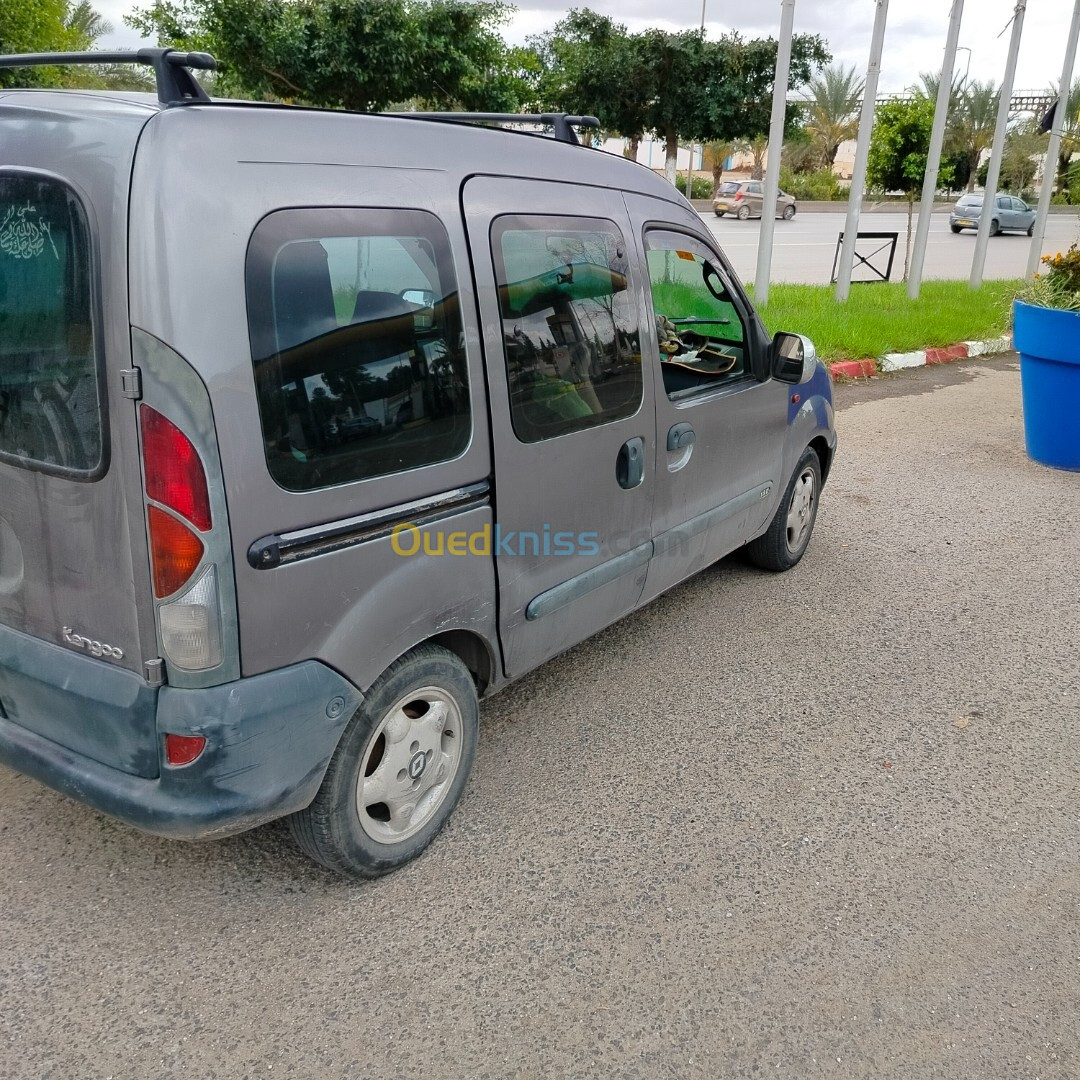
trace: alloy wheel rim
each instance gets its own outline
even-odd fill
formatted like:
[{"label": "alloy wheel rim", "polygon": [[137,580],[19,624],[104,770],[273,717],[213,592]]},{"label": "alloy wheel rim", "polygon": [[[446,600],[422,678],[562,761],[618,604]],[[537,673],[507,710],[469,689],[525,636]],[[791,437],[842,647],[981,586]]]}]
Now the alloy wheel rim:
[{"label": "alloy wheel rim", "polygon": [[432,820],[449,793],[460,766],[462,743],[461,712],[453,698],[437,687],[427,686],[409,692],[393,705],[368,741],[357,778],[356,807],[361,827],[371,839],[383,844],[397,844],[417,834]]},{"label": "alloy wheel rim", "polygon": [[789,504],[786,522],[787,543],[790,551],[797,552],[806,543],[813,518],[816,492],[813,469],[807,468],[800,475],[795,485]]}]

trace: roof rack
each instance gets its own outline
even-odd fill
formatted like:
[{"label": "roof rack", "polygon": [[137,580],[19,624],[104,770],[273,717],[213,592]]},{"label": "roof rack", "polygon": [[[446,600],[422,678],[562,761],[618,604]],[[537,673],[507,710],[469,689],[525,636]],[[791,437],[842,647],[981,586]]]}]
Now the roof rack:
[{"label": "roof rack", "polygon": [[573,127],[600,128],[600,121],[594,116],[578,116],[560,113],[525,114],[511,113],[458,112],[398,112],[385,114],[399,117],[444,120],[463,123],[531,123],[552,126],[555,139],[575,145],[580,143],[574,131]]},{"label": "roof rack", "polygon": [[19,54],[0,57],[0,68],[7,67],[122,64],[128,63],[149,65],[155,70],[158,100],[165,105],[192,102],[208,102],[209,97],[188,69],[215,70],[218,62],[210,54],[199,52],[182,52],[170,49],[144,48],[135,51],[101,51]]}]

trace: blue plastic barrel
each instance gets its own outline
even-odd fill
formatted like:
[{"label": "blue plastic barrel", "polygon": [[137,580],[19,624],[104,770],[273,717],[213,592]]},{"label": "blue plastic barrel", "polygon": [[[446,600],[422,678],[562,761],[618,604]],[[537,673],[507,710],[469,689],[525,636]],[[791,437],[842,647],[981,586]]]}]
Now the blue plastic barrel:
[{"label": "blue plastic barrel", "polygon": [[1014,346],[1020,354],[1024,424],[1027,454],[1035,461],[1055,468],[1080,471],[1080,313],[1039,307],[1016,301],[1014,305]]}]

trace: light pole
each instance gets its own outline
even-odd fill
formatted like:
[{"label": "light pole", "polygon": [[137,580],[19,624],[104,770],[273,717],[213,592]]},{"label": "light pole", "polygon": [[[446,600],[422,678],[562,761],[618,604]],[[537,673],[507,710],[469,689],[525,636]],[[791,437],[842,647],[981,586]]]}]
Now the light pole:
[{"label": "light pole", "polygon": [[964,79],[964,83],[967,83],[969,74],[972,55],[971,47],[957,46],[955,51],[964,51],[968,52],[968,58],[965,70]]}]

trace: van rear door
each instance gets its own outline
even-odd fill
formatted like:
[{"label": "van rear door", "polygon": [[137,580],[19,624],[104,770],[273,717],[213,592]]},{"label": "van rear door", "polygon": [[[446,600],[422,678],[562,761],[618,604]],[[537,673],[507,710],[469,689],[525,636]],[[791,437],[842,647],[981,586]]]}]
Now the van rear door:
[{"label": "van rear door", "polygon": [[[135,135],[124,130],[127,151],[112,159],[103,147],[119,142],[114,117],[54,118],[41,106],[56,98],[37,95],[34,110],[0,102],[0,124],[6,159],[21,165],[0,169],[0,716],[76,752],[132,773],[155,776],[158,763],[151,694],[144,677],[144,662],[157,654],[152,617],[141,627],[138,615],[141,593],[152,613],[133,404],[122,395],[121,370],[130,367],[125,275],[127,181]],[[49,133],[49,121],[66,119],[65,140]],[[81,160],[89,163],[83,176],[72,175]]]}]

